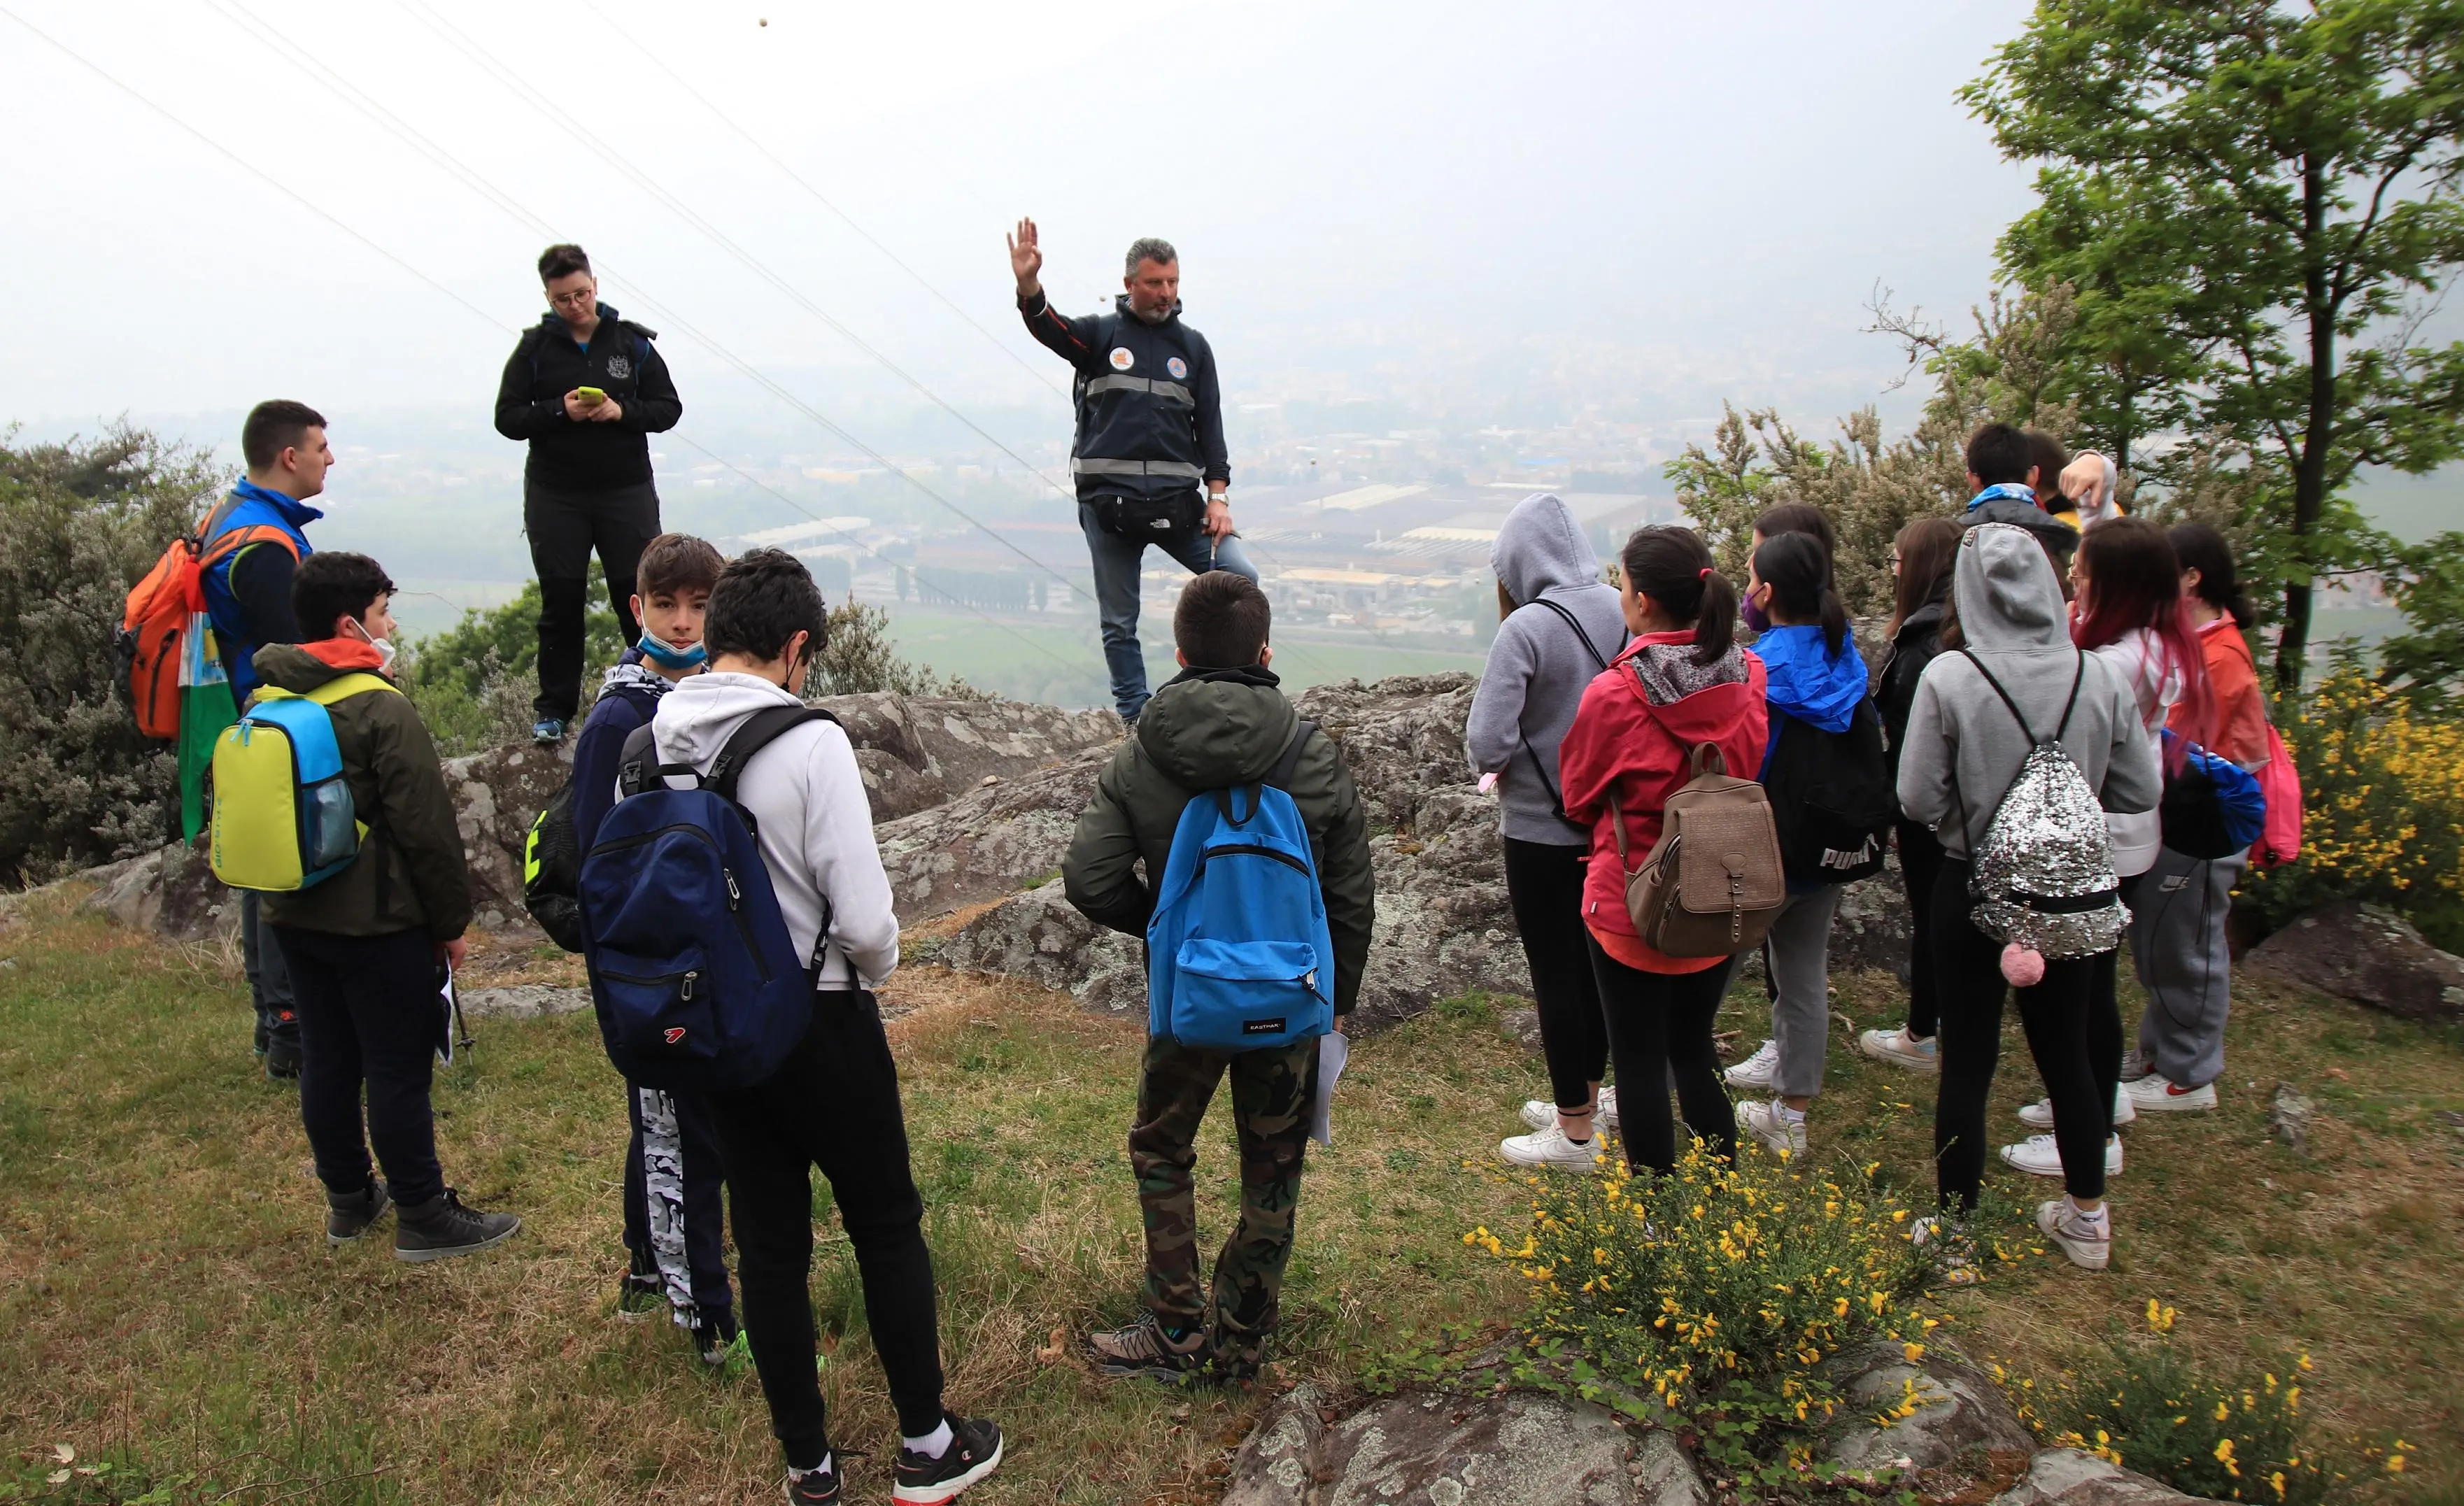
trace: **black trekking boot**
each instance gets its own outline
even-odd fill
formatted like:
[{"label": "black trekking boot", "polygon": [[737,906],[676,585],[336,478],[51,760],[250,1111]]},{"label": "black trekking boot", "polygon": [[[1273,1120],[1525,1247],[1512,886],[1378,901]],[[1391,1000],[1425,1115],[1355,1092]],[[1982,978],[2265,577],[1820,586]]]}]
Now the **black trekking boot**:
[{"label": "black trekking boot", "polygon": [[340,1246],[355,1242],[393,1205],[384,1185],[372,1181],[367,1189],[353,1194],[327,1193],[329,1209],[327,1231],[329,1246]]},{"label": "black trekking boot", "polygon": [[487,1213],[463,1206],[450,1188],[438,1197],[418,1205],[398,1206],[395,1258],[411,1263],[478,1253],[501,1244],[519,1229],[520,1218],[509,1213]]}]

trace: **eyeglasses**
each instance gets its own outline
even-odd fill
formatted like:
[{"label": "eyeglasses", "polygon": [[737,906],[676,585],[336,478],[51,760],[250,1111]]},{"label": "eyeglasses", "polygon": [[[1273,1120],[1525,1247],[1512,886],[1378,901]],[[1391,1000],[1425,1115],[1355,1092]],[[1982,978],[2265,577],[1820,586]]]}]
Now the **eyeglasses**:
[{"label": "eyeglasses", "polygon": [[595,289],[584,289],[563,294],[552,295],[549,301],[552,307],[560,309],[585,307],[595,296]]}]

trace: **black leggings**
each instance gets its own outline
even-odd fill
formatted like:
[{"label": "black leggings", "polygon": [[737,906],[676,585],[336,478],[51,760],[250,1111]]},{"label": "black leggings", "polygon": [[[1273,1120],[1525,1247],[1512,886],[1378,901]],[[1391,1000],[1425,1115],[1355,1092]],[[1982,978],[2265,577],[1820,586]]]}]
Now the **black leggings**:
[{"label": "black leggings", "polygon": [[[1969,1211],[1977,1203],[1986,1158],[1987,1104],[1997,1062],[2004,1001],[2010,988],[1999,968],[2003,945],[1978,930],[1970,919],[1969,864],[1966,858],[1946,857],[1932,898],[1934,939],[1944,1012],[1941,1023],[1941,1067],[1935,1126],[1938,1189],[1941,1205]],[[2043,981],[2015,991],[2023,1030],[2051,1101],[2065,1187],[2075,1198],[2100,1198],[2104,1194],[2104,1146],[2111,1132],[2112,1080],[2091,1066],[2089,1002],[2099,957],[2046,961]],[[2112,1061],[2119,1063],[2117,1015]]]},{"label": "black leggings", "polygon": [[1910,1000],[1906,1033],[1919,1039],[1935,1037],[1940,1027],[1940,995],[1933,944],[1932,896],[1946,855],[1930,827],[1903,819],[1896,826],[1902,877],[1910,918]]},{"label": "black leggings", "polygon": [[1586,944],[1597,984],[1619,1090],[1620,1132],[1629,1168],[1669,1173],[1676,1168],[1678,1148],[1670,1118],[1665,1086],[1673,1070],[1685,1124],[1721,1160],[1734,1162],[1736,1140],[1733,1107],[1721,1080],[1712,1025],[1735,965],[1734,958],[1695,973],[1669,974],[1641,971],[1612,959],[1586,931]]},{"label": "black leggings", "polygon": [[1589,1108],[1591,1084],[1605,1080],[1611,1051],[1598,989],[1589,958],[1589,939],[1580,914],[1588,863],[1588,848],[1524,841],[1510,837],[1503,839],[1506,884],[1531,977],[1533,996],[1555,1103],[1561,1110],[1579,1111]]},{"label": "black leggings", "polygon": [[[2094,957],[2086,1024],[2090,1063],[2109,1121],[2120,1074],[2125,1033],[2118,1003],[2118,969],[2119,948]],[[2125,906],[2132,905],[2145,875],[2136,875],[2120,879],[2120,894]]]}]

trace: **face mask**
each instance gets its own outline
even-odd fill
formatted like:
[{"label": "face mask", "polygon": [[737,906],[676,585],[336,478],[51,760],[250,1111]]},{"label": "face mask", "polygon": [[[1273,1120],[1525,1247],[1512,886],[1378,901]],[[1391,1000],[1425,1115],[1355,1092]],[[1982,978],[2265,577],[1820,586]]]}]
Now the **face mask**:
[{"label": "face mask", "polygon": [[647,659],[665,668],[677,669],[694,668],[706,664],[708,656],[706,645],[698,642],[680,648],[668,644],[645,629],[637,642],[637,646]]},{"label": "face mask", "polygon": [[389,674],[397,655],[396,647],[387,640],[369,637],[363,625],[354,621],[350,624],[363,642],[376,652],[379,658],[378,671],[382,674]]},{"label": "face mask", "polygon": [[1758,634],[1768,631],[1771,624],[1767,613],[1755,602],[1750,595],[1740,597],[1740,612],[1742,619],[1749,629]]}]

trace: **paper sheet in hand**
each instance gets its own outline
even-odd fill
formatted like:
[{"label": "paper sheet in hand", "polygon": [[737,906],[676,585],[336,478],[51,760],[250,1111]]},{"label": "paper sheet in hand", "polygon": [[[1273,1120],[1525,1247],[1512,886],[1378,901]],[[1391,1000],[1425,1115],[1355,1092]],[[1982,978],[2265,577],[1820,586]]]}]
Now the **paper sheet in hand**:
[{"label": "paper sheet in hand", "polygon": [[1320,1037],[1317,1084],[1311,1109],[1311,1137],[1331,1148],[1331,1105],[1333,1090],[1347,1063],[1349,1051],[1348,1038],[1344,1034],[1331,1033]]},{"label": "paper sheet in hand", "polygon": [[454,1059],[459,1008],[453,976],[450,965],[440,965],[437,970],[440,979],[438,999],[440,1010],[438,1035],[434,1047],[442,1064],[451,1065]]}]

